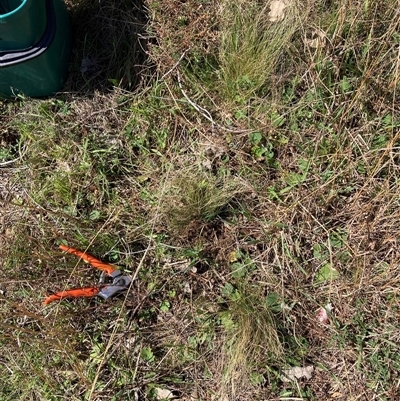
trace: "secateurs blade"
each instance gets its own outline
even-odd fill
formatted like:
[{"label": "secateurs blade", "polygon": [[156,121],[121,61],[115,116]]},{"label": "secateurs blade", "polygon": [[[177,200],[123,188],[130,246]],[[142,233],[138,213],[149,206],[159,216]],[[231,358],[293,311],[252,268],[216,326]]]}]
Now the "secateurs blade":
[{"label": "secateurs blade", "polygon": [[123,274],[117,267],[103,262],[86,253],[64,245],[59,245],[60,249],[77,256],[89,263],[93,267],[102,271],[102,275],[106,275],[112,279],[112,283],[108,284],[75,289],[64,290],[48,296],[43,303],[47,305],[52,302],[68,298],[87,297],[99,296],[106,299],[126,291],[128,290],[132,280],[129,276]]}]

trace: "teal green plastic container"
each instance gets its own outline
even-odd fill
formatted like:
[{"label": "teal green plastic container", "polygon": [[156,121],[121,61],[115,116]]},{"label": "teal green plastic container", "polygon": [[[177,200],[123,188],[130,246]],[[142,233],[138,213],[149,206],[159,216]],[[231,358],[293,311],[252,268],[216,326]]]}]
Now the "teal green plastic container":
[{"label": "teal green plastic container", "polygon": [[0,97],[7,98],[23,95],[31,97],[42,97],[51,95],[56,92],[61,90],[67,76],[72,38],[69,16],[63,0],[0,0]]}]

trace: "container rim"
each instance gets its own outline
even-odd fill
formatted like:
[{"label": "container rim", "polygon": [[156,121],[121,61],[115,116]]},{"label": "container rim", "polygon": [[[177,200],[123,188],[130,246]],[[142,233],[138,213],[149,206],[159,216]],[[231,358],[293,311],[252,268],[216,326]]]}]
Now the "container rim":
[{"label": "container rim", "polygon": [[46,7],[47,21],[47,25],[44,33],[41,39],[34,45],[24,50],[20,50],[0,51],[0,68],[7,67],[24,62],[39,56],[46,51],[53,41],[54,37],[55,37],[57,24],[55,11],[53,1],[51,0],[45,0]]},{"label": "container rim", "polygon": [[4,18],[4,19],[10,17],[14,14],[20,11],[26,4],[30,0],[22,0],[21,4],[16,8],[13,10],[9,12],[4,14],[0,14],[0,20]]}]

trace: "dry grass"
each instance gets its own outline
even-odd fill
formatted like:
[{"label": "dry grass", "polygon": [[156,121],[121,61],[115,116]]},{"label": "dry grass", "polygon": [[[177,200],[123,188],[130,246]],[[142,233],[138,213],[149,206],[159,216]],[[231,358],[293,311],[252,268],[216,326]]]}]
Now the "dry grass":
[{"label": "dry grass", "polygon": [[[279,22],[267,21],[268,5],[247,1],[237,3],[149,1],[146,5],[95,1],[68,2],[77,32],[70,79],[65,93],[50,99],[0,103],[2,161],[16,160],[0,167],[1,317],[2,376],[0,399],[47,400],[159,399],[160,389],[169,389],[178,400],[249,400],[260,399],[399,400],[398,314],[400,309],[398,289],[399,191],[398,44],[399,2],[308,2]],[[55,245],[61,240],[117,264],[138,277],[129,295],[106,302],[97,299],[66,301],[45,309],[41,304],[46,291],[97,282],[96,272],[63,258]],[[312,365],[314,376],[289,383],[282,380],[282,369]],[[316,320],[317,309],[330,303],[333,308],[326,326]],[[98,60],[97,70],[80,71],[83,58]],[[147,51],[158,73],[148,82]],[[111,85],[110,81],[135,88],[134,93]],[[251,86],[241,86],[240,75],[250,77]]]}]

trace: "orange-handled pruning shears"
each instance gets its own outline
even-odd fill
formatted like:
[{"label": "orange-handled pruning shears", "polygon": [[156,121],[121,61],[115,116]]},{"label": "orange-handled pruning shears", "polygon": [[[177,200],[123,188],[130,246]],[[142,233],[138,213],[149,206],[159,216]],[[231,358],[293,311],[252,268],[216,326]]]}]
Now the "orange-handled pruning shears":
[{"label": "orange-handled pruning shears", "polygon": [[115,266],[103,262],[86,253],[64,245],[60,245],[60,249],[67,252],[75,255],[81,258],[113,279],[112,283],[108,285],[102,285],[76,289],[65,290],[51,295],[46,298],[44,302],[46,305],[54,301],[61,300],[67,298],[100,296],[105,299],[107,299],[111,297],[127,290],[131,283],[131,277],[122,274]]}]

